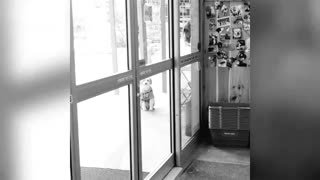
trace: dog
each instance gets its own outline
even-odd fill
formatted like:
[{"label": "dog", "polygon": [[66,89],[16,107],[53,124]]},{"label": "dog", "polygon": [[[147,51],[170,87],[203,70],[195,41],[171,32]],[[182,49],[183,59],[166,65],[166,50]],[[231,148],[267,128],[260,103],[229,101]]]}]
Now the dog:
[{"label": "dog", "polygon": [[242,97],[245,91],[245,86],[243,84],[239,83],[238,85],[233,85],[231,89],[231,93],[230,100],[232,103],[241,103],[242,99],[243,101]]},{"label": "dog", "polygon": [[141,108],[145,111],[149,111],[147,110],[153,111],[155,103],[153,90],[151,86],[152,82],[152,81],[149,77],[148,79],[142,80],[140,90],[140,100]]},{"label": "dog", "polygon": [[239,6],[233,6],[230,10],[231,14],[236,17],[237,16],[241,16],[241,11]]},{"label": "dog", "polygon": [[229,9],[226,5],[222,5],[221,10],[221,11],[223,15],[224,16],[228,16],[229,14],[228,15]]}]

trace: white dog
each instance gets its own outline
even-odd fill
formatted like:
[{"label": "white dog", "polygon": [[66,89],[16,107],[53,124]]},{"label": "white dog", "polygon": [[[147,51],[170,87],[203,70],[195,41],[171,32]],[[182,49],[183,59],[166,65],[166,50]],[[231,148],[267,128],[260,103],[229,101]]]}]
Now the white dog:
[{"label": "white dog", "polygon": [[141,106],[144,111],[151,110],[151,111],[154,110],[154,106],[155,102],[154,99],[154,95],[152,87],[151,88],[152,81],[149,77],[148,79],[142,80],[142,83],[140,89],[140,94]]}]

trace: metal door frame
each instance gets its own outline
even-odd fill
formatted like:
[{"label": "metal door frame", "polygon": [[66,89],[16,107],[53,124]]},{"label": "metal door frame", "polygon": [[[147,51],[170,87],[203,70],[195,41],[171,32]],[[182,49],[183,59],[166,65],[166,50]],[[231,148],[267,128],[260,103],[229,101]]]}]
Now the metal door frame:
[{"label": "metal door frame", "polygon": [[176,146],[175,152],[176,160],[175,162],[177,167],[186,168],[191,162],[194,157],[195,151],[200,142],[200,129],[190,138],[184,147],[182,147],[181,132],[181,104],[180,106],[181,97],[180,99],[181,89],[180,85],[181,79],[181,68],[188,65],[198,62],[200,70],[199,71],[199,86],[200,90],[199,105],[199,122],[201,128],[202,110],[203,94],[201,89],[203,82],[203,47],[204,47],[203,40],[203,33],[201,33],[203,30],[203,0],[199,0],[199,35],[200,51],[192,53],[184,56],[180,56],[180,20],[180,0],[175,1],[173,6],[174,12],[173,18],[174,24],[174,51],[174,68],[175,74],[174,81],[175,87],[174,91],[175,97],[175,125],[176,123],[175,132],[176,139],[175,148]]},{"label": "metal door frame", "polygon": [[[127,14],[127,39],[128,61],[130,67],[128,71],[80,85],[76,85],[75,69],[74,46],[72,8],[72,0],[70,0],[71,6],[71,20],[70,37],[71,65],[70,69],[71,73],[71,102],[70,106],[71,110],[71,136],[71,168],[73,180],[81,180],[79,149],[77,106],[78,103],[125,86],[129,88],[130,115],[129,119],[130,127],[130,152],[131,180],[143,180],[142,171],[141,136],[140,108],[138,95],[139,89],[139,81],[143,79],[162,72],[168,71],[172,75],[169,77],[170,91],[170,100],[171,148],[171,154],[158,170],[150,174],[148,179],[162,179],[174,166],[181,167],[186,166],[191,159],[190,156],[199,141],[199,132],[194,135],[182,151],[181,144],[181,128],[180,95],[180,73],[181,67],[195,62],[199,62],[202,68],[203,48],[199,52],[180,57],[180,34],[179,19],[180,15],[179,4],[180,0],[174,1],[168,0],[169,20],[169,59],[161,62],[141,67],[138,64],[138,43],[137,32],[138,28],[137,17],[137,2],[134,0],[126,0]],[[202,97],[202,91],[200,91],[200,106],[199,113],[201,117]],[[199,41],[204,48],[202,41],[202,33],[200,33]],[[199,0],[200,11],[202,8],[203,0]],[[199,32],[202,32],[202,21],[200,21],[200,27]],[[200,70],[200,79],[202,74]],[[203,17],[199,14],[200,19]],[[200,80],[200,88],[202,83]]]}]

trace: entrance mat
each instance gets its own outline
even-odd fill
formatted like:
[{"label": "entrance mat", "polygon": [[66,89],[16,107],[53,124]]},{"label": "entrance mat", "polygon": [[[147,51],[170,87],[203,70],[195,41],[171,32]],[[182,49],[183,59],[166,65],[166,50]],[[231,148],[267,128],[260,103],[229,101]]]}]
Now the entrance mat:
[{"label": "entrance mat", "polygon": [[180,180],[250,180],[250,165],[230,164],[226,163],[212,162],[203,161],[199,160],[196,160],[192,162],[192,163],[181,176]]},{"label": "entrance mat", "polygon": [[[123,170],[113,169],[103,168],[85,167],[81,167],[81,179],[84,180],[130,180],[130,171],[128,170]],[[145,177],[149,174],[147,173],[143,172],[143,177]]]}]

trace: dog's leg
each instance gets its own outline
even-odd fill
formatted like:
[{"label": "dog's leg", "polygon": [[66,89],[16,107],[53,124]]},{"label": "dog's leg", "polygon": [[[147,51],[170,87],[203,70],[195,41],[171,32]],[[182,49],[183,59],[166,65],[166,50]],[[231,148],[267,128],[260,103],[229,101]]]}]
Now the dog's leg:
[{"label": "dog's leg", "polygon": [[146,111],[147,109],[146,110],[146,105],[145,101],[141,101],[141,106],[142,110]]},{"label": "dog's leg", "polygon": [[149,100],[145,102],[147,111],[150,110],[150,101]]},{"label": "dog's leg", "polygon": [[151,100],[150,98],[149,106],[150,106],[149,110],[154,110],[154,106],[155,102],[153,97]]}]

